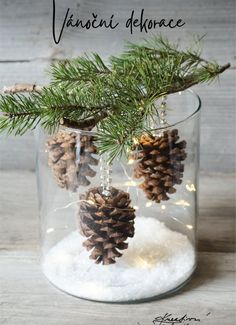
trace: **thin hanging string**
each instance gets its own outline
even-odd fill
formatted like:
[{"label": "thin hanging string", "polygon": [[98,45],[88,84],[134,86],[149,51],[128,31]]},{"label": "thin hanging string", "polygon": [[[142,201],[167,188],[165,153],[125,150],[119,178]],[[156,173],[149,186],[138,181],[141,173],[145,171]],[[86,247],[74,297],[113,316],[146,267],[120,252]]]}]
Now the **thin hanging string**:
[{"label": "thin hanging string", "polygon": [[166,109],[167,105],[166,100],[167,100],[167,96],[163,96],[162,99],[162,101],[160,107],[161,108],[160,113],[160,121],[161,127],[169,126],[168,125],[166,118],[167,114]]},{"label": "thin hanging string", "polygon": [[156,114],[152,115],[154,116],[148,120],[147,123],[148,128],[149,128],[153,130],[153,134],[157,136],[162,135],[163,131],[158,129],[161,128],[169,126],[169,125],[166,118],[167,114],[166,110],[167,106],[167,101],[166,103],[167,97],[165,94],[164,96],[162,96],[161,102],[160,104],[156,106],[154,104],[154,107]]},{"label": "thin hanging string", "polygon": [[111,178],[112,167],[111,163],[108,162],[108,155],[109,154],[105,153],[101,155],[100,162],[100,179],[102,190],[102,195],[106,196],[110,196],[111,194],[111,188],[112,176]]},{"label": "thin hanging string", "polygon": [[154,106],[156,113],[153,118],[148,121],[148,125],[153,131],[153,135],[158,136],[162,136],[164,131],[159,129],[162,128],[169,126],[169,125],[166,118],[167,114],[166,110],[167,106],[167,101],[166,103],[167,97],[165,94],[164,96],[162,96],[161,102],[159,105],[155,106]]}]

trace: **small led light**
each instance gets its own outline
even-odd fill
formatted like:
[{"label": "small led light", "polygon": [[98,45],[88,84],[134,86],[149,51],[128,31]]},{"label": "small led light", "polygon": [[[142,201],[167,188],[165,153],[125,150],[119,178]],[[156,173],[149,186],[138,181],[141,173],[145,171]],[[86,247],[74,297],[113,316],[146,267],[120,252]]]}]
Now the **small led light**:
[{"label": "small led light", "polygon": [[135,160],[131,158],[131,159],[128,160],[128,165],[130,165],[134,163],[135,161]]},{"label": "small led light", "polygon": [[193,226],[191,225],[186,225],[187,228],[192,229],[193,229]]},{"label": "small led light", "polygon": [[137,265],[142,268],[146,268],[145,269],[150,267],[148,262],[145,260],[141,258],[139,258],[138,262],[137,260]]},{"label": "small led light", "polygon": [[133,141],[135,145],[136,143],[136,145],[140,143],[139,142],[136,138],[133,137]]},{"label": "small led light", "polygon": [[132,207],[136,210],[139,210],[139,207],[135,205],[135,206]]},{"label": "small led light", "polygon": [[191,205],[186,201],[184,200],[179,200],[178,202],[177,200],[175,204],[181,206],[187,207]]},{"label": "small led light", "polygon": [[166,209],[166,206],[165,205],[161,205],[161,209],[164,210]]},{"label": "small led light", "polygon": [[55,229],[53,228],[48,228],[46,232],[49,233],[54,232]]},{"label": "small led light", "polygon": [[151,207],[153,203],[151,202],[147,202],[146,205],[146,207]]},{"label": "small led light", "polygon": [[195,192],[196,190],[195,186],[193,185],[195,184],[189,184],[191,185],[187,184],[186,185],[186,189],[191,192]]},{"label": "small led light", "polygon": [[135,181],[131,180],[124,183],[126,184],[124,185],[129,186],[136,186],[137,184]]}]

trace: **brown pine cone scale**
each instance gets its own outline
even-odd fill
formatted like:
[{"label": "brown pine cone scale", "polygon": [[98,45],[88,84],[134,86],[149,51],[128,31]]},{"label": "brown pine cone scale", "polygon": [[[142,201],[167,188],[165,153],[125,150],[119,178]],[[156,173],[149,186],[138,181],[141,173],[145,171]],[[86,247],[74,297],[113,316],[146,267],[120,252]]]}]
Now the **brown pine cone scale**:
[{"label": "brown pine cone scale", "polygon": [[90,256],[97,264],[102,263],[103,265],[107,265],[115,263],[115,259],[122,256],[121,250],[128,249],[128,244],[124,242],[130,237],[134,237],[134,228],[135,210],[130,205],[130,199],[129,194],[121,190],[112,187],[110,190],[110,196],[106,196],[102,195],[102,188],[100,187],[90,189],[86,194],[81,195],[80,200],[79,220],[81,233],[88,238],[82,245],[89,251],[92,250]]},{"label": "brown pine cone scale", "polygon": [[166,194],[172,194],[176,192],[175,185],[182,183],[184,168],[184,164],[182,163],[187,157],[185,150],[187,144],[185,140],[178,142],[179,138],[177,129],[165,131],[159,136],[144,135],[140,138],[139,143],[136,147],[136,152],[132,153],[132,158],[138,161],[134,169],[134,178],[144,178],[143,182],[140,186],[146,194],[147,198],[158,203],[162,201],[169,200],[169,196]]}]

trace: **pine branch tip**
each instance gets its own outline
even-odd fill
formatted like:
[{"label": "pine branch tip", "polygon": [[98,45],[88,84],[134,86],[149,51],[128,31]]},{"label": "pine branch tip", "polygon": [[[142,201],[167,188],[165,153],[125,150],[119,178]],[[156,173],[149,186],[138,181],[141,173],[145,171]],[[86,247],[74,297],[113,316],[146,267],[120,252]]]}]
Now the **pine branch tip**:
[{"label": "pine branch tip", "polygon": [[223,73],[223,72],[231,67],[231,65],[232,64],[228,63],[227,64],[220,66],[219,73]]}]

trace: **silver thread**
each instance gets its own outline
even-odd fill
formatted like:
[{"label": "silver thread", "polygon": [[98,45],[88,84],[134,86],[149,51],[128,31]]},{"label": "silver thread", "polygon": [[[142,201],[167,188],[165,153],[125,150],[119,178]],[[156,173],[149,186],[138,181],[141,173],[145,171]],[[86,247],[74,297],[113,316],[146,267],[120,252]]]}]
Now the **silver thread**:
[{"label": "silver thread", "polygon": [[110,192],[111,186],[112,176],[111,178],[112,167],[111,163],[108,162],[108,156],[106,153],[102,155],[100,159],[100,179],[102,190],[102,195],[107,196],[107,197],[111,195],[111,190]]},{"label": "silver thread", "polygon": [[160,111],[160,123],[162,127],[167,126],[168,124],[166,118],[167,115],[166,110],[167,103],[166,102],[167,96],[163,96],[162,99],[162,101],[160,105],[161,110]]}]

